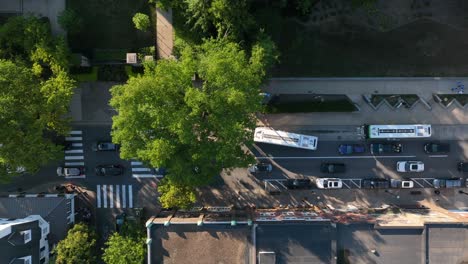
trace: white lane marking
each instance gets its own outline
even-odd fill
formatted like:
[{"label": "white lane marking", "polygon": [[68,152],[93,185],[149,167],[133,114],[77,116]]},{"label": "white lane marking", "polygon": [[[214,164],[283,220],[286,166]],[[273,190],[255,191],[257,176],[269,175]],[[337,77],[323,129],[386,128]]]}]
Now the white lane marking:
[{"label": "white lane marking", "polygon": [[159,176],[160,177],[162,177],[162,175],[160,176],[161,175],[156,176],[158,175],[148,174],[132,174],[132,177],[135,178],[155,178]]},{"label": "white lane marking", "polygon": [[448,155],[429,155],[430,158],[443,158],[448,157]]},{"label": "white lane marking", "polygon": [[65,140],[68,141],[82,141],[82,137],[66,137]]},{"label": "white lane marking", "polygon": [[148,168],[132,168],[132,172],[148,172],[152,170]]},{"label": "white lane marking", "polygon": [[83,145],[83,143],[72,143],[72,146],[75,147],[82,147]]},{"label": "white lane marking", "polygon": [[84,156],[65,156],[65,160],[83,160],[84,158]]},{"label": "white lane marking", "polygon": [[86,178],[86,175],[80,175],[78,176],[69,176],[63,177],[66,179],[81,179]]},{"label": "white lane marking", "polygon": [[97,208],[101,208],[101,186],[99,185],[97,185]]},{"label": "white lane marking", "polygon": [[114,205],[113,200],[113,185],[109,185],[109,204],[110,202],[109,208],[113,208]]},{"label": "white lane marking", "polygon": [[128,186],[129,200],[129,208],[133,208],[133,196],[132,189],[132,185],[130,185]]},{"label": "white lane marking", "polygon": [[107,208],[107,185],[103,185],[103,199],[104,197],[103,206],[105,208]]},{"label": "white lane marking", "polygon": [[76,131],[72,131],[68,134],[73,135],[82,135],[82,131],[74,130]]},{"label": "white lane marking", "polygon": [[413,158],[417,156],[412,155],[410,156],[334,156],[314,157],[255,157],[258,159],[372,159],[391,158]]},{"label": "white lane marking", "polygon": [[132,161],[131,164],[133,166],[140,166],[144,163],[137,161]]},{"label": "white lane marking", "polygon": [[125,185],[122,185],[122,200],[123,200],[122,204],[122,208],[126,208],[126,202],[125,187],[126,189]]},{"label": "white lane marking", "polygon": [[65,162],[65,166],[83,166],[85,165],[84,162]]},{"label": "white lane marking", "polygon": [[116,185],[116,208],[120,208],[120,185]]},{"label": "white lane marking", "polygon": [[72,153],[83,153],[83,150],[81,149],[76,149],[72,150],[65,150],[66,155],[67,154]]}]

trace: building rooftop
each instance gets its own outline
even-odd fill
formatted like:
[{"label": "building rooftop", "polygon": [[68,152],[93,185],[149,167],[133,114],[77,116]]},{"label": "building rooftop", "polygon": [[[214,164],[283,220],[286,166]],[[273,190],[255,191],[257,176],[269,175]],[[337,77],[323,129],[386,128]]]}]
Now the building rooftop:
[{"label": "building rooftop", "polygon": [[[259,224],[256,229],[256,246],[257,256],[263,252],[274,252],[276,261],[272,264],[295,263],[311,263],[318,264],[322,263],[327,264],[332,263],[333,234],[334,232],[329,222],[319,223],[296,223],[264,224]],[[265,264],[270,264],[271,260],[265,260]],[[267,254],[269,257],[271,259],[271,254]]]},{"label": "building rooftop", "polygon": [[429,263],[468,263],[468,227],[465,225],[427,225],[428,235],[428,249]]},{"label": "building rooftop", "polygon": [[[31,256],[31,260],[33,264],[39,263],[40,249],[41,228],[39,226],[39,221],[30,221],[32,222],[20,223],[15,225],[11,227],[11,233],[1,238],[0,239],[0,263],[11,263],[14,259],[18,259],[12,263],[25,263],[17,258]],[[31,231],[31,241],[25,244],[24,236],[19,232],[29,230]]]},{"label": "building rooftop", "polygon": [[196,224],[174,224],[169,226],[159,225],[153,225],[151,229],[152,244],[151,245],[151,263],[162,263],[167,264],[190,263],[194,264],[201,263],[247,263],[250,241],[250,230],[248,226],[233,226],[226,224],[222,224],[197,226]]}]

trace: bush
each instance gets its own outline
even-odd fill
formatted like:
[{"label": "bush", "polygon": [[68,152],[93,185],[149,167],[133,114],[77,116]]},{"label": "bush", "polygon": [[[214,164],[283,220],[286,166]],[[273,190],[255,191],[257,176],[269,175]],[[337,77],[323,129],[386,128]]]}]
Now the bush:
[{"label": "bush", "polygon": [[108,81],[125,82],[128,80],[128,76],[126,70],[125,65],[104,65],[99,67],[98,72],[98,80],[101,81]]},{"label": "bush", "polygon": [[148,15],[141,13],[136,13],[133,18],[133,22],[135,25],[136,29],[143,31],[147,31],[150,26],[150,20]]}]

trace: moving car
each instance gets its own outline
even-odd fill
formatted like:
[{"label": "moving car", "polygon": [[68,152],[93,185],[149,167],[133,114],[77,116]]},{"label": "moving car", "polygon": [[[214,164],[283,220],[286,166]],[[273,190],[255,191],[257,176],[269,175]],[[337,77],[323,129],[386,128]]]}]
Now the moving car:
[{"label": "moving car", "polygon": [[58,167],[57,170],[57,175],[60,176],[66,177],[75,176],[79,176],[84,175],[85,169],[84,167]]},{"label": "moving car", "polygon": [[326,173],[344,173],[346,170],[345,164],[341,163],[322,163],[320,169],[321,172]]},{"label": "moving car", "polygon": [[98,165],[100,166],[96,166],[95,171],[96,175],[101,176],[115,176],[122,175],[123,173],[123,166],[119,165]]},{"label": "moving car", "polygon": [[342,183],[341,179],[337,178],[318,178],[320,179],[316,179],[316,182],[317,188],[322,189],[338,189],[342,188]]},{"label": "moving car", "polygon": [[424,163],[420,161],[401,161],[397,162],[397,171],[400,172],[423,172],[424,170]]},{"label": "moving car", "polygon": [[463,172],[468,172],[468,163],[466,162],[459,162],[457,167],[458,171]]},{"label": "moving car", "polygon": [[443,188],[458,188],[462,186],[462,179],[460,178],[451,178],[449,179],[435,179],[433,183],[435,189]]},{"label": "moving car", "polygon": [[429,142],[431,143],[426,143],[424,146],[424,151],[428,154],[441,154],[448,153],[450,150],[450,145],[447,143],[441,143]]},{"label": "moving car", "polygon": [[258,162],[257,164],[250,166],[248,170],[252,173],[265,172],[271,172],[272,170],[272,165],[269,163],[262,162]]},{"label": "moving car", "polygon": [[411,180],[405,180],[395,179],[391,179],[390,184],[392,189],[393,188],[401,188],[406,189],[415,187],[414,186],[414,182]]},{"label": "moving car", "polygon": [[389,188],[390,185],[388,180],[380,178],[368,178],[370,179],[366,179],[362,180],[362,188],[373,189],[385,189]]},{"label": "moving car", "polygon": [[393,153],[401,153],[402,151],[402,144],[398,143],[372,143],[374,144],[370,144],[370,150],[372,154],[376,154]]},{"label": "moving car", "polygon": [[342,155],[348,155],[353,154],[364,153],[365,151],[365,146],[362,144],[341,144],[338,149],[338,152]]},{"label": "moving car", "polygon": [[289,189],[307,189],[311,188],[311,183],[309,179],[287,179],[286,182],[285,186]]},{"label": "moving car", "polygon": [[97,142],[97,143],[93,145],[93,151],[116,151],[119,149],[119,145],[115,144],[111,142]]}]

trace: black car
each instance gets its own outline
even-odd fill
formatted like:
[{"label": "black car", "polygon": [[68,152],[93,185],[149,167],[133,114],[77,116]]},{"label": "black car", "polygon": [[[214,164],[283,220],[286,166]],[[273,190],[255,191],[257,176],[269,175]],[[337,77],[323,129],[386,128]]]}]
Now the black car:
[{"label": "black car", "polygon": [[343,173],[346,171],[346,167],[345,164],[341,163],[322,163],[320,169],[321,172],[326,173]]},{"label": "black car", "polygon": [[372,143],[374,144],[370,144],[370,150],[372,154],[376,154],[393,153],[401,153],[402,151],[402,144],[398,143]]},{"label": "black car", "polygon": [[307,189],[311,188],[311,181],[308,179],[287,179],[286,182],[285,186],[289,189]]},{"label": "black car", "polygon": [[111,142],[98,142],[93,145],[93,151],[115,151],[119,150],[119,145],[115,144]]},{"label": "black car", "polygon": [[362,188],[371,189],[387,189],[390,187],[390,183],[388,180],[380,178],[373,178],[369,179],[366,179],[362,180]]},{"label": "black car", "polygon": [[115,176],[122,175],[123,173],[123,166],[119,165],[100,165],[96,167],[95,170],[96,175],[101,176]]},{"label": "black car", "polygon": [[439,143],[429,142],[431,143],[426,143],[424,146],[424,151],[428,154],[439,154],[448,153],[450,150],[450,145],[447,143]]},{"label": "black car", "polygon": [[466,162],[459,162],[457,167],[458,171],[463,172],[468,172],[468,163]]}]

